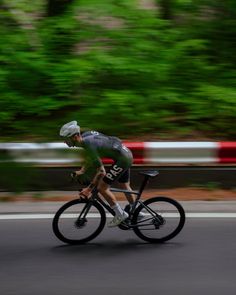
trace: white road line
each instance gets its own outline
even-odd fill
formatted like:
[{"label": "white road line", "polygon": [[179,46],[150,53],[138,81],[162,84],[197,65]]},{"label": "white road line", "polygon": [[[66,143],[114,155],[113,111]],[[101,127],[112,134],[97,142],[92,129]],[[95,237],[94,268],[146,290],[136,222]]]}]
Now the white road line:
[{"label": "white road line", "polygon": [[2,214],[4,215],[0,215],[0,220],[17,220],[34,219],[49,219],[53,218],[54,215],[52,214]]},{"label": "white road line", "polygon": [[[27,214],[22,214],[18,213],[20,214],[0,214],[0,220],[15,220],[44,219],[51,219],[53,218],[55,214],[40,213],[36,214],[31,213]],[[236,213],[232,213],[214,212],[206,213],[205,211],[204,213],[200,212],[195,212],[197,213],[186,213],[186,217],[189,218],[236,218]],[[167,213],[162,215],[166,217],[173,217],[171,218],[178,217],[178,215],[177,214]],[[92,213],[88,214],[88,217],[93,218],[99,218],[100,216],[99,214],[95,213]],[[62,216],[65,218],[73,218],[78,215],[76,214],[66,214]],[[106,214],[107,217],[112,217],[112,215],[110,214]]]},{"label": "white road line", "polygon": [[236,213],[232,212],[231,213],[227,213],[219,212],[220,213],[215,212],[205,213],[207,212],[202,213],[202,212],[200,213],[186,213],[186,217],[189,218],[236,218]]},{"label": "white road line", "polygon": [[[51,219],[53,218],[55,214],[37,213],[39,214],[4,214],[0,215],[0,220],[18,220],[35,219]],[[99,214],[95,213],[89,213],[87,216],[90,218],[99,218],[100,216]],[[65,214],[64,213],[63,218],[74,218],[78,216],[77,214]],[[110,214],[106,214],[107,217],[112,217],[112,215]]]}]

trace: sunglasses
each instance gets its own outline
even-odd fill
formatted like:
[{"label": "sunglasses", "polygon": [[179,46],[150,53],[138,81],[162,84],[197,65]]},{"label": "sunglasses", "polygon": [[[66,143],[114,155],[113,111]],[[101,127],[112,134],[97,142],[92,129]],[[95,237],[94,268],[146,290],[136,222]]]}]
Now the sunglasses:
[{"label": "sunglasses", "polygon": [[64,139],[64,143],[65,143],[70,147],[76,146],[75,145],[75,140],[71,137]]}]

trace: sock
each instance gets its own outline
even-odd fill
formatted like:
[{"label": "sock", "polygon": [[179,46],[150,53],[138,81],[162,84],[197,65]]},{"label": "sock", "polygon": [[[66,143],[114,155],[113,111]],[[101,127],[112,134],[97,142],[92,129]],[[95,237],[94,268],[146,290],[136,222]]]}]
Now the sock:
[{"label": "sock", "polygon": [[122,216],[123,214],[123,210],[117,202],[112,208],[114,211],[117,217],[118,216]]}]

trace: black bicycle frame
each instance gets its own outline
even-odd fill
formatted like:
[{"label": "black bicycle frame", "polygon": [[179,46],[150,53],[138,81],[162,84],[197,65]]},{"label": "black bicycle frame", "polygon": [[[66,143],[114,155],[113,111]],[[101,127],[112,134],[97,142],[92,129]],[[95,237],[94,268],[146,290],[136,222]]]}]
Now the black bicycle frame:
[{"label": "black bicycle frame", "polygon": [[[132,214],[134,211],[136,207],[139,202],[139,200],[141,196],[140,192],[136,191],[132,191],[115,188],[111,188],[111,191],[116,192],[121,192],[125,194],[132,194],[137,195],[137,197],[135,201],[132,205],[130,213]],[[97,189],[96,188],[93,192],[91,199],[91,201],[95,201],[95,200],[103,206],[108,211],[114,216],[115,216],[115,212],[114,211],[110,206],[109,204],[104,201],[99,197]]]},{"label": "black bicycle frame", "polygon": [[[148,181],[150,176],[149,175],[145,175],[145,177],[143,181],[139,190],[140,191],[133,191],[116,188],[109,189],[113,192],[120,192],[126,194],[135,195],[137,196],[133,204],[132,204],[130,212],[131,216],[134,212],[137,206],[137,204],[142,204],[142,205],[153,217],[158,218],[157,214],[143,203],[140,199],[143,191]],[[114,211],[107,202],[103,201],[99,196],[97,188],[93,188],[92,195],[88,202],[87,206],[85,206],[80,215],[79,218],[84,214],[86,215],[88,212],[94,201],[99,203],[109,212],[114,216],[115,216],[115,212]],[[131,228],[136,226],[138,225],[127,225]],[[144,220],[142,221],[137,222],[137,224],[144,222]]]}]

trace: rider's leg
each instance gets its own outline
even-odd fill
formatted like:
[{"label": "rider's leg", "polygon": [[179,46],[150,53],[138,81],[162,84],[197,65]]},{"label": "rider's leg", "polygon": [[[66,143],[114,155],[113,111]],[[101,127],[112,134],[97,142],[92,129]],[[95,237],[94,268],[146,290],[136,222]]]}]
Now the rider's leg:
[{"label": "rider's leg", "polygon": [[[130,168],[129,168],[125,170],[123,174],[119,177],[118,181],[119,185],[120,188],[125,190],[132,191],[132,188],[130,186]],[[125,193],[125,195],[129,203],[132,204],[135,202],[135,195],[127,193]]]},{"label": "rider's leg", "polygon": [[108,226],[111,227],[119,225],[121,222],[128,218],[128,213],[124,211],[116,201],[116,199],[113,193],[109,190],[110,185],[106,183],[102,180],[101,179],[98,185],[98,190],[107,201],[111,207],[114,211],[115,212],[115,216]]},{"label": "rider's leg", "polygon": [[[118,179],[119,182],[121,182],[125,183],[129,181],[129,169],[125,168],[122,167],[118,161],[114,163],[110,169],[106,174],[103,179],[100,179],[98,186],[98,190],[103,196],[107,201],[111,207],[113,207],[118,204],[115,196],[110,190],[110,186],[114,181]],[[128,190],[128,183],[126,186]]]},{"label": "rider's leg", "polygon": [[[127,212],[130,212],[131,205],[134,204],[136,198],[134,194],[131,194],[125,193],[125,195],[130,205],[128,205],[126,206],[124,210]],[[129,181],[124,183],[120,182],[119,184],[120,188],[127,190],[133,191],[132,190],[130,186],[130,182]],[[139,218],[141,219],[146,215],[142,212],[139,213]]]},{"label": "rider's leg", "polygon": [[106,174],[103,179],[101,179],[98,186],[98,190],[108,202],[115,213],[115,217],[113,219],[109,224],[109,228],[117,225],[129,217],[128,213],[126,212],[121,208],[114,195],[110,190],[110,185],[116,180],[121,178],[121,182],[125,182],[129,181],[127,180],[122,179],[123,174],[129,174],[128,172],[127,165],[129,165],[132,159],[132,158],[128,156],[125,154],[120,157],[120,159],[115,162],[110,169]]},{"label": "rider's leg", "polygon": [[98,190],[106,200],[109,204],[111,207],[115,206],[117,202],[116,199],[115,195],[111,192],[109,188],[110,188],[110,185],[106,183],[102,180],[100,180],[97,189],[98,187]]},{"label": "rider's leg", "polygon": [[[123,189],[127,190],[132,191],[132,188],[130,186],[130,182],[121,183],[120,181],[119,186],[122,190]],[[135,202],[135,195],[127,193],[125,193],[125,195],[129,203],[132,204]]]}]

